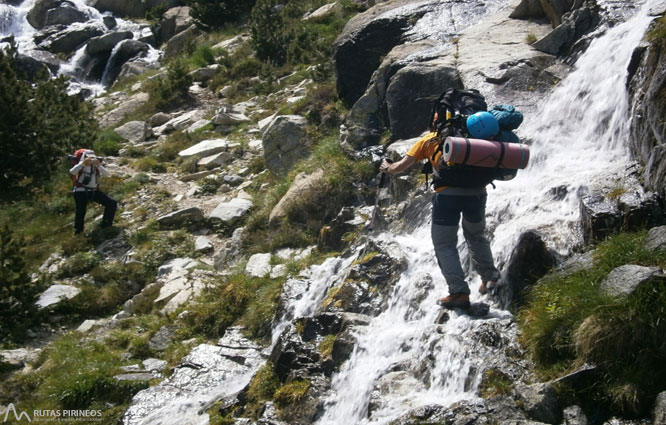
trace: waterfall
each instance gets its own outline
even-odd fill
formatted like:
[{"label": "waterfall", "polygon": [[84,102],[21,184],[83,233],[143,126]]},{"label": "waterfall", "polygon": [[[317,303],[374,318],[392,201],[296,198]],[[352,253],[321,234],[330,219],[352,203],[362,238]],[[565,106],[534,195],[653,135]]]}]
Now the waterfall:
[{"label": "waterfall", "polygon": [[31,36],[37,31],[27,22],[26,15],[32,8],[37,0],[27,0],[17,6],[9,4],[0,4],[0,38],[4,38],[8,36],[13,35],[20,49],[23,48],[34,48],[34,43]]},{"label": "waterfall", "polygon": [[[590,182],[611,179],[627,167],[629,158],[626,142],[629,135],[628,103],[625,87],[626,70],[634,48],[641,40],[650,22],[647,9],[656,1],[649,0],[633,18],[598,35],[579,59],[571,73],[538,108],[538,113],[527,116],[520,135],[533,141],[531,165],[512,181],[497,183],[497,190],[489,189],[487,212],[489,228],[494,229],[492,245],[497,264],[505,263],[519,235],[526,230],[535,229],[542,233],[549,246],[564,255],[580,242],[578,202]],[[510,313],[492,309],[489,318],[480,321],[453,314],[442,336],[433,327],[437,312],[436,299],[448,293],[435,261],[429,233],[429,221],[409,235],[381,237],[398,242],[408,258],[409,266],[396,285],[388,308],[359,333],[356,347],[351,357],[335,377],[319,425],[354,424],[386,424],[410,408],[432,404],[449,405],[456,401],[475,398],[484,359],[471,354],[465,335],[484,321],[500,321],[510,318]],[[406,362],[424,363],[430,359],[430,379],[425,382],[411,381],[406,387],[396,384],[373,411],[369,412],[369,404],[383,376],[388,376],[394,365]],[[434,287],[420,305],[420,315],[406,315],[414,284],[423,273],[434,278]],[[473,300],[478,299],[478,276],[471,285]],[[554,187],[567,194],[563,197],[553,195]]]}]

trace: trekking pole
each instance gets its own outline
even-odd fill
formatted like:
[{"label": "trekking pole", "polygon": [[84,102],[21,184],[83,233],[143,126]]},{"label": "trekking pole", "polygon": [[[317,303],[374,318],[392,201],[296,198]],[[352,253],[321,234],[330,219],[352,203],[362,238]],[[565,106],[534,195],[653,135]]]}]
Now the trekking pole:
[{"label": "trekking pole", "polygon": [[[372,229],[378,208],[379,200],[382,186],[384,183],[386,175],[385,171],[380,172],[380,176],[376,194],[374,206],[370,222],[368,228],[369,230],[373,230]],[[392,161],[386,159],[387,162],[392,163]]]}]

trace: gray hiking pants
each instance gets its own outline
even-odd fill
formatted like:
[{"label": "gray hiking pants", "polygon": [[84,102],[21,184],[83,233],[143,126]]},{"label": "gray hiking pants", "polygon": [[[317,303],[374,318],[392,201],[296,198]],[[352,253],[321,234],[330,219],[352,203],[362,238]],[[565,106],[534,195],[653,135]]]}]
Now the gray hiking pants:
[{"label": "gray hiking pants", "polygon": [[446,194],[439,192],[433,198],[433,215],[431,233],[436,255],[440,269],[448,285],[450,294],[461,293],[469,294],[470,292],[461,263],[457,247],[458,226],[462,214],[462,222],[463,234],[468,246],[474,270],[480,275],[483,281],[495,280],[499,279],[500,274],[494,264],[489,242],[484,235],[485,227],[485,213],[486,195],[458,195]]}]

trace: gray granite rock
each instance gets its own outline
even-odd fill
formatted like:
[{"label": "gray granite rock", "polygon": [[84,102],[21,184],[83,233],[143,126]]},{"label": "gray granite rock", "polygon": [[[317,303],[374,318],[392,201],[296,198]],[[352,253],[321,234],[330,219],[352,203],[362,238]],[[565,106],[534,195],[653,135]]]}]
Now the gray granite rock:
[{"label": "gray granite rock", "polygon": [[41,309],[54,305],[64,300],[73,298],[81,292],[80,288],[68,285],[57,284],[51,286],[45,291],[41,295],[36,304]]},{"label": "gray granite rock", "polygon": [[624,265],[613,269],[601,283],[600,288],[603,293],[610,296],[627,296],[632,294],[641,285],[654,280],[666,281],[666,277],[660,267],[648,267],[637,265]]}]

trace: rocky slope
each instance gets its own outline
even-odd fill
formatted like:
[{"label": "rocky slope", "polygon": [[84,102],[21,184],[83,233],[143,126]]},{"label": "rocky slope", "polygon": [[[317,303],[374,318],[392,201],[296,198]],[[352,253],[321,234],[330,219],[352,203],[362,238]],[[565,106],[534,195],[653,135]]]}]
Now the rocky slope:
[{"label": "rocky slope", "polygon": [[[411,275],[415,247],[381,230],[407,234],[427,221],[427,202],[415,173],[394,180],[382,192],[370,178],[347,188],[358,196],[345,198],[345,208],[330,199],[329,162],[307,163],[321,153],[309,137],[317,125],[293,109],[317,95],[313,71],[282,76],[270,92],[238,100],[231,84],[214,91],[209,88],[216,64],[191,71],[190,103],[173,110],[145,115],[151,79],[139,76],[150,66],[140,60],[146,42],[162,49],[166,57],[178,55],[190,40],[203,42],[184,7],[169,8],[158,26],[138,27],[150,40],[135,40],[137,34],[98,28],[67,49],[86,52],[78,63],[87,78],[110,86],[116,78],[139,75],[128,87],[93,99],[101,125],[122,138],[120,155],[106,159],[114,176],[139,186],[131,197],[123,198],[119,233],[89,251],[96,264],[145,264],[150,260],[138,241],[151,231],[163,234],[170,260],[159,264],[154,280],[140,283],[127,278],[126,298],[113,314],[70,324],[58,320],[58,305],[75,298],[86,284],[98,285],[98,279],[69,258],[54,253],[39,271],[55,281],[38,302],[55,325],[38,332],[61,334],[74,327],[83,341],[118,342],[120,332],[134,327],[145,348],[142,352],[134,341],[121,346],[124,370],[112,379],[141,383],[122,417],[123,424],[182,423],[288,424],[335,423],[331,412],[344,396],[336,379],[369,347],[368,335],[384,312],[400,314],[406,323],[427,322],[427,327],[410,329],[412,336],[395,335],[405,357],[389,357],[375,381],[361,407],[369,423],[424,424],[552,423],[575,424],[597,423],[580,408],[556,393],[555,387],[585,378],[586,368],[548,382],[538,382],[526,353],[517,340],[520,331],[511,313],[524,304],[524,290],[565,259],[538,231],[528,229],[509,246],[504,265],[506,284],[489,299],[495,304],[489,320],[475,321],[459,316],[441,316],[427,306],[441,286],[428,264],[419,264],[424,272]],[[432,101],[443,87],[477,87],[491,103],[513,103],[527,115],[539,111],[539,102],[569,73],[572,59],[588,46],[590,34],[631,4],[585,1],[456,2],[397,0],[378,3],[350,20],[332,47],[338,97],[349,107],[338,141],[359,162],[369,158],[376,168],[380,155],[399,157],[426,126]],[[594,185],[580,201],[580,233],[587,244],[617,231],[652,228],[648,241],[656,252],[664,247],[664,191],[661,44],[638,47],[631,64],[632,152],[643,165],[644,190],[635,175],[623,179],[623,193],[609,199],[609,183]],[[225,288],[243,293],[243,284],[276,304],[264,313],[258,339],[248,337],[248,319],[234,326],[222,325],[220,338],[183,331],[204,318],[223,316],[225,311],[202,316],[199,309],[210,305],[207,295],[226,297]],[[260,209],[267,228],[278,228],[290,220],[319,232],[319,244],[272,251],[250,241],[253,215]],[[37,1],[28,21],[43,33],[67,16],[87,22],[82,11],[68,2]],[[660,268],[635,270],[624,267],[608,277],[607,290],[628,294],[664,275]],[[31,348],[1,353],[21,373],[29,373],[49,339],[37,334]],[[140,16],[153,5],[97,1],[95,8],[125,16]],[[449,379],[464,396],[451,403],[440,402],[441,391],[427,405],[421,396]],[[174,143],[174,159],[166,164],[137,165],[143,156],[152,156]],[[247,33],[218,41],[228,54],[248,48]],[[653,402],[652,424],[664,423],[664,392]],[[43,41],[31,57],[43,57],[68,30],[58,27],[47,49]],[[376,189],[383,213],[368,231]],[[241,275],[253,279],[224,287],[219,279]],[[586,267],[585,259],[574,258],[560,267]],[[443,363],[439,357],[451,345],[453,363]],[[441,364],[456,364],[462,371],[441,370]],[[263,279],[274,282],[260,287],[250,286]],[[607,423],[647,423],[610,419]],[[552,196],[568,195],[566,187]],[[183,133],[187,142],[173,142]],[[229,302],[245,303],[241,295]]]}]

